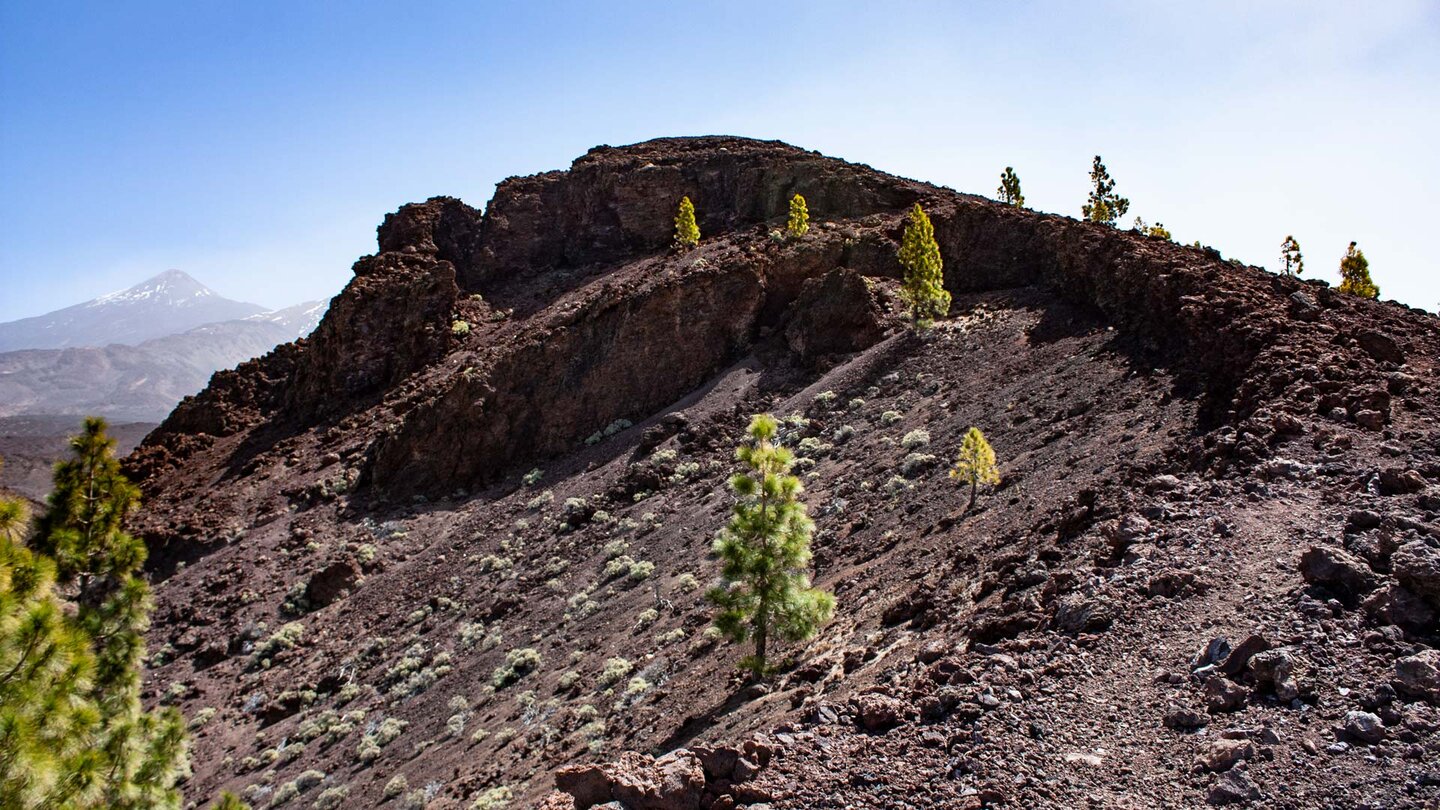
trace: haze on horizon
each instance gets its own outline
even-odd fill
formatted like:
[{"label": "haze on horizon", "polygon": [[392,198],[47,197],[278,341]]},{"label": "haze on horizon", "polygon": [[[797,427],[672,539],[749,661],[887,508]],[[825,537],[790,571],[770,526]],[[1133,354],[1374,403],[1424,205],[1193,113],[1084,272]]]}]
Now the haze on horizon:
[{"label": "haze on horizon", "polygon": [[1385,298],[1436,311],[1440,280],[1429,252],[1440,163],[1433,145],[1440,127],[1440,5],[1430,2],[1219,2],[1197,9],[1141,2],[977,4],[820,2],[712,4],[536,2],[504,8],[451,1],[404,6],[376,2],[293,4],[76,3],[30,4],[0,0],[0,280],[0,321],[35,315],[129,286],[169,268],[181,268],[226,297],[277,307],[332,295],[348,280],[353,259],[374,250],[374,227],[400,204],[446,193],[481,207],[504,176],[563,168],[590,147],[672,135],[729,134],[778,139],[906,176],[992,197],[1004,166],[1017,168],[1030,207],[1078,217],[1092,155],[1101,154],[1135,215],[1166,224],[1178,242],[1199,240],[1247,263],[1275,267],[1281,239],[1293,232],[1305,250],[1306,276],[1338,282],[1336,267],[1348,241],[1358,240]]}]

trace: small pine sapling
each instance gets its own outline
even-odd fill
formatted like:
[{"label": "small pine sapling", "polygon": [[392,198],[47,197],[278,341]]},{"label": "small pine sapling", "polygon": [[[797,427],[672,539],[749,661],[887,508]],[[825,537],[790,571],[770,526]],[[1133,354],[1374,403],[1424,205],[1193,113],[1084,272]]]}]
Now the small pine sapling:
[{"label": "small pine sapling", "polygon": [[1001,183],[998,189],[998,199],[1002,202],[1020,208],[1024,207],[1025,201],[1018,176],[1011,167],[1007,166],[1001,176]]},{"label": "small pine sapling", "polygon": [[1358,249],[1356,242],[1352,241],[1349,245],[1340,265],[1341,282],[1338,288],[1340,292],[1352,294],[1371,299],[1378,298],[1380,288],[1372,281],[1368,267],[1368,262],[1362,251]]},{"label": "small pine sapling", "polygon": [[1281,244],[1281,265],[1282,273],[1287,276],[1298,276],[1302,274],[1304,265],[1300,246],[1293,235],[1287,235]]},{"label": "small pine sapling", "polygon": [[904,271],[900,296],[909,307],[913,322],[917,328],[925,328],[936,318],[943,317],[948,313],[951,301],[951,294],[944,289],[943,263],[931,220],[917,202],[909,213],[898,256]]},{"label": "small pine sapling", "polygon": [[692,248],[698,244],[700,237],[700,233],[695,216],[695,207],[688,196],[684,196],[680,202],[677,214],[674,221],[675,225],[675,233],[674,240],[677,248],[684,249]]},{"label": "small pine sapling", "polygon": [[1087,203],[1082,206],[1082,215],[1088,221],[1107,225],[1114,227],[1119,219],[1125,215],[1129,208],[1129,200],[1114,194],[1115,181],[1110,177],[1100,155],[1094,157],[1090,175],[1092,186]]},{"label": "small pine sapling", "polygon": [[802,195],[797,193],[790,199],[789,214],[787,225],[787,235],[794,240],[804,236],[809,231],[809,215],[806,200]]},{"label": "small pine sapling", "polygon": [[972,425],[964,436],[954,467],[949,472],[950,477],[970,486],[970,493],[967,509],[973,509],[979,484],[994,485],[999,483],[1000,479],[994,451],[980,430]]}]

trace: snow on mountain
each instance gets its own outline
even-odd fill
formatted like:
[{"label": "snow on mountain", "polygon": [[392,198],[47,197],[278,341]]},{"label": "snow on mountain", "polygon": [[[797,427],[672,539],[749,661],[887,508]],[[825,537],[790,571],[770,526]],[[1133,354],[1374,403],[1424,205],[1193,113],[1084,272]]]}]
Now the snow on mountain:
[{"label": "snow on mountain", "polygon": [[147,340],[178,333],[209,323],[246,318],[266,311],[262,306],[223,298],[181,270],[169,270],[132,287],[104,295],[90,301],[38,316],[0,324],[0,351],[115,345],[137,345]]}]

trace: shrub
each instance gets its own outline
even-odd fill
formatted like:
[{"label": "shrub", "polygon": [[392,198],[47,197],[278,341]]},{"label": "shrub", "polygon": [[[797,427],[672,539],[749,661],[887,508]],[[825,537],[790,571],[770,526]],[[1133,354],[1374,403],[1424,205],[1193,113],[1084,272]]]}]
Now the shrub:
[{"label": "shrub", "polygon": [[936,464],[939,460],[934,455],[922,453],[910,453],[902,460],[900,468],[901,475],[907,478],[913,478],[921,472]]},{"label": "shrub", "polygon": [[694,574],[686,572],[680,575],[676,580],[675,586],[676,590],[687,593],[693,592],[701,586]]},{"label": "shrub", "polygon": [[653,562],[641,560],[632,564],[628,572],[629,579],[638,582],[647,580],[652,576],[655,569],[655,566]]},{"label": "shrub", "polygon": [[813,401],[814,405],[822,410],[830,410],[834,408],[839,398],[835,392],[827,390],[816,395]]},{"label": "shrub", "polygon": [[304,625],[298,621],[285,624],[264,641],[257,645],[252,655],[252,664],[263,666],[275,655],[282,651],[293,649],[300,643],[304,635]]},{"label": "shrub", "polygon": [[927,430],[920,429],[916,429],[905,434],[901,440],[901,446],[907,450],[915,450],[927,446],[930,442],[931,438]]},{"label": "shrub", "polygon": [[471,330],[471,326],[466,320],[456,320],[452,322],[451,329],[452,334],[456,336],[465,336],[469,334]]},{"label": "shrub", "polygon": [[881,414],[880,421],[883,426],[890,426],[899,422],[903,419],[903,415],[899,412],[894,410],[887,410]]},{"label": "shrub", "polygon": [[385,799],[393,799],[403,794],[408,788],[408,778],[403,774],[398,774],[386,783],[382,794]]},{"label": "shrub", "polygon": [[614,657],[606,660],[598,680],[598,685],[603,689],[612,686],[626,676],[632,671],[632,664],[626,658]]},{"label": "shrub", "polygon": [[510,788],[502,785],[490,788],[477,795],[471,806],[473,810],[501,810],[508,807],[513,798],[513,794]]},{"label": "shrub", "polygon": [[651,687],[649,681],[642,677],[636,676],[630,680],[624,693],[628,696],[638,696],[648,691]]},{"label": "shrub", "polygon": [[505,663],[501,666],[496,668],[492,674],[491,683],[495,688],[502,688],[511,684],[538,669],[541,662],[541,657],[538,651],[533,648],[519,648],[511,650],[507,653]]},{"label": "shrub", "polygon": [[342,806],[350,794],[347,786],[336,786],[323,791],[312,805],[312,810],[333,810]]},{"label": "shrub", "polygon": [[544,475],[543,471],[538,468],[534,468],[523,476],[522,481],[523,485],[528,486],[532,486],[536,484],[542,479]]}]

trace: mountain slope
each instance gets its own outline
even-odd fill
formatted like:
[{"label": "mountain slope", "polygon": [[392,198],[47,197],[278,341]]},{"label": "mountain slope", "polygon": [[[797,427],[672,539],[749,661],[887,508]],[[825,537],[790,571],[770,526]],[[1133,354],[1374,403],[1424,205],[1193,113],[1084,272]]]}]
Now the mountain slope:
[{"label": "mountain slope", "polygon": [[[427,808],[513,799],[513,806],[674,808],[1187,806],[1262,800],[1275,807],[1416,806],[1436,799],[1440,717],[1435,610],[1440,609],[1440,405],[1434,393],[1440,329],[1433,317],[1227,262],[1214,252],[997,204],[776,143],[696,137],[593,150],[566,171],[504,181],[483,213],[442,197],[394,213],[313,336],[225,373],[178,408],[126,461],[143,488],[157,603],[147,690],[214,718],[196,732],[193,801],[230,786],[260,804],[285,804],[290,782],[311,768],[358,806],[380,806],[397,775]],[[710,639],[702,592],[717,573],[708,542],[727,516],[734,447],[751,412],[783,416],[817,526],[814,581],[837,594],[838,614],[769,685],[750,686],[732,675],[743,650]],[[955,306],[930,334],[911,335],[896,305],[896,244],[914,201],[932,216]],[[999,454],[1003,481],[972,513],[943,471],[968,426],[981,426]],[[679,196],[695,200],[704,239],[695,251],[667,251]],[[813,232],[800,241],[771,237],[795,191],[808,198]]]},{"label": "mountain slope", "polygon": [[101,414],[113,419],[158,422],[168,415],[180,400],[201,390],[215,372],[267,353],[277,345],[300,338],[311,332],[325,309],[325,302],[308,302],[287,309],[253,315],[246,318],[203,325],[178,334],[151,339],[134,346],[117,344],[95,347],[0,352],[0,416],[31,414],[64,415]]},{"label": "mountain slope", "polygon": [[224,299],[180,270],[169,270],[132,287],[43,315],[0,324],[0,352],[20,350],[94,346],[101,347],[113,344],[136,345],[150,339],[182,332],[204,324],[243,318],[265,312],[264,308],[257,305]]}]

